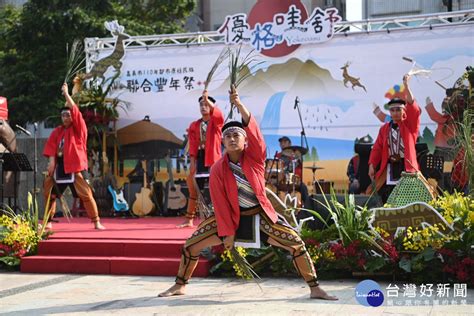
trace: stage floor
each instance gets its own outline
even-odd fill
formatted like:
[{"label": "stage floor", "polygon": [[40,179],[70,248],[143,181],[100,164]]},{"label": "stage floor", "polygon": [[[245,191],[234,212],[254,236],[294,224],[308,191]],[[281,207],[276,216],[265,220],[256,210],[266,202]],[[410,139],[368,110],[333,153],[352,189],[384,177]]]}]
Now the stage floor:
[{"label": "stage floor", "polygon": [[72,218],[69,223],[66,218],[58,218],[59,223],[53,223],[53,233],[48,239],[119,239],[142,240],[185,240],[193,233],[199,221],[195,220],[195,226],[191,228],[176,228],[176,226],[182,223],[186,217],[154,217],[132,218],[102,218],[101,222],[106,228],[106,230],[97,230],[93,229],[93,225],[87,217],[80,217],[78,218]]}]

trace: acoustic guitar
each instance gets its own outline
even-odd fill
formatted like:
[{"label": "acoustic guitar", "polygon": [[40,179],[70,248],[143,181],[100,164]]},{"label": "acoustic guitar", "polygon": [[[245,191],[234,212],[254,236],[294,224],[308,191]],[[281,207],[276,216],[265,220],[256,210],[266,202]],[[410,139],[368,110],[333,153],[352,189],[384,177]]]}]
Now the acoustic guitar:
[{"label": "acoustic guitar", "polygon": [[165,213],[169,213],[169,211],[177,211],[185,208],[187,204],[187,199],[181,189],[180,185],[174,183],[171,160],[168,154],[165,158],[167,165],[169,179],[166,184],[165,201],[166,199],[165,208]]},{"label": "acoustic guitar", "polygon": [[147,174],[146,165],[146,161],[142,161],[142,167],[144,171],[144,179],[143,186],[140,192],[135,194],[136,195],[136,199],[132,207],[132,211],[135,215],[140,216],[144,216],[148,215],[152,211],[153,211],[155,206],[151,198],[152,191],[148,187],[146,176]]}]

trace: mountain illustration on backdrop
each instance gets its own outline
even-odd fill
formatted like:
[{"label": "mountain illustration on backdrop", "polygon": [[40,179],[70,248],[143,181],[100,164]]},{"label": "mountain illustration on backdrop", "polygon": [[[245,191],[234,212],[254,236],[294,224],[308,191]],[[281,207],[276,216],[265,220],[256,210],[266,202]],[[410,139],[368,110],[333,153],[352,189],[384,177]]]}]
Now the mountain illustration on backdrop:
[{"label": "mountain illustration on backdrop", "polygon": [[[272,65],[266,69],[261,69],[257,71],[249,77],[238,87],[242,95],[249,95],[256,94],[268,100],[273,95],[278,92],[291,92],[292,95],[300,95],[309,98],[314,98],[334,94],[344,88],[342,80],[335,80],[329,71],[320,67],[312,61],[308,60],[304,62],[296,58],[293,58],[283,64],[278,64]],[[219,87],[210,91],[214,95],[225,95],[229,89],[229,78],[227,78]]]}]

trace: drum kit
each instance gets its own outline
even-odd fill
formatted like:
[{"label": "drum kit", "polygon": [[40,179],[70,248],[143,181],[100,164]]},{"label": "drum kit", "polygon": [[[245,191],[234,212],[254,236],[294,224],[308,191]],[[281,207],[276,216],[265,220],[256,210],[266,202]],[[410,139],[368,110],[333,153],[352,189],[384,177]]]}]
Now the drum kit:
[{"label": "drum kit", "polygon": [[307,153],[308,149],[300,146],[290,146],[283,149],[282,150],[278,158],[270,159],[266,160],[265,172],[266,186],[283,200],[285,200],[286,193],[293,197],[299,195],[299,201],[301,201],[300,191],[301,179],[300,175],[296,174],[297,165],[302,161],[302,157]]},{"label": "drum kit", "polygon": [[[308,152],[307,148],[299,146],[290,146],[283,149],[282,150],[279,158],[270,159],[266,159],[265,170],[266,187],[275,193],[284,200],[284,196],[287,194],[294,196],[300,193],[301,177],[295,173],[296,168],[298,163],[302,162],[302,157]],[[317,188],[317,182],[315,176],[316,171],[325,168],[314,166],[304,167],[304,169],[308,169],[312,171],[312,182]]]}]

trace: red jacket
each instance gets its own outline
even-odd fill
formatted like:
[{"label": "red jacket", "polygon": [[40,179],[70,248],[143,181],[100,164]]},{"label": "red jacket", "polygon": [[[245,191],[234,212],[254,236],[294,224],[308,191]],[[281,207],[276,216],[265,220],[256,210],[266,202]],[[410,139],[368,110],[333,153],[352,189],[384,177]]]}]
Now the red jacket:
[{"label": "red jacket", "polygon": [[[400,131],[400,135],[403,141],[404,151],[405,171],[410,172],[415,172],[419,170],[415,146],[419,130],[420,122],[420,116],[421,112],[415,100],[412,104],[407,104],[405,111],[406,115],[399,124]],[[379,178],[385,171],[389,158],[389,144],[388,139],[390,128],[390,123],[388,122],[383,125],[380,129],[376,140],[371,152],[369,160],[369,165],[371,164],[377,167],[380,163],[380,167],[376,174],[376,178]]]},{"label": "red jacket", "polygon": [[[224,123],[224,117],[222,112],[219,108],[215,107],[211,111],[211,116],[207,127],[205,149],[205,166],[208,167],[212,166],[222,155],[221,147],[222,135],[221,129]],[[197,155],[200,143],[200,125],[202,118],[191,123],[188,129],[189,155],[197,159]]]},{"label": "red jacket", "polygon": [[[226,154],[212,166],[210,174],[210,189],[211,199],[214,207],[218,233],[219,236],[227,236],[234,235],[239,225],[240,219],[240,210],[238,198],[237,183],[229,165],[229,159]],[[248,145],[241,157],[239,162],[246,177],[255,193],[258,200],[261,206],[270,219],[275,223],[277,220],[277,215],[265,192],[265,179],[264,175],[265,169],[266,148],[264,139],[253,116],[251,116],[248,126],[245,128],[247,135]]]},{"label": "red jacket", "polygon": [[89,169],[88,168],[87,147],[87,127],[81,113],[75,104],[71,109],[71,113],[72,123],[70,127],[66,128],[64,126],[60,126],[54,129],[47,141],[43,153],[43,155],[47,157],[56,157],[60,141],[64,137],[63,157],[64,161],[64,168],[66,173],[74,173]]}]

